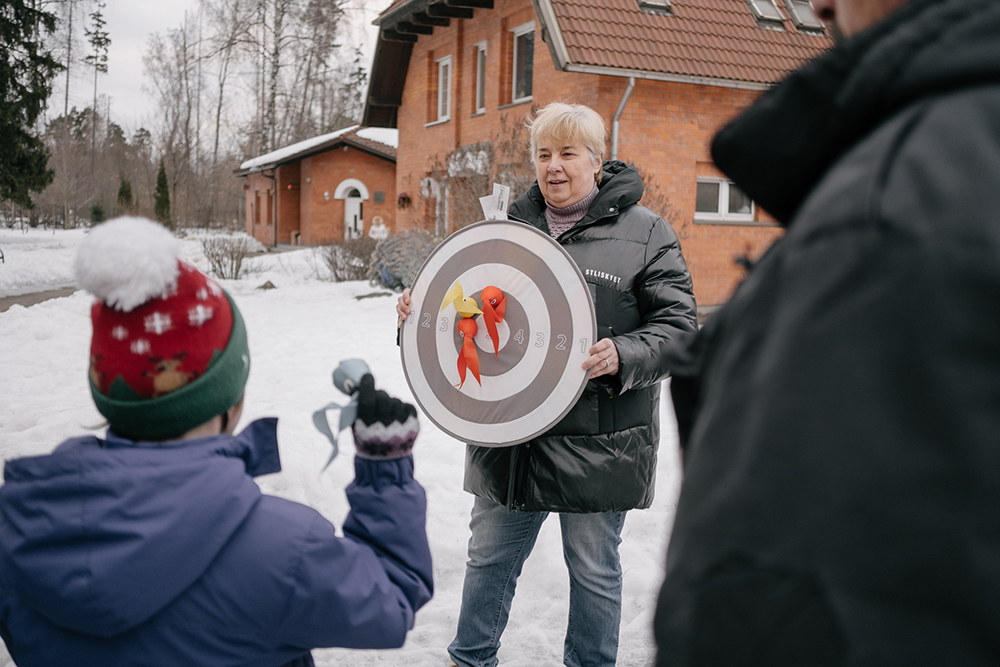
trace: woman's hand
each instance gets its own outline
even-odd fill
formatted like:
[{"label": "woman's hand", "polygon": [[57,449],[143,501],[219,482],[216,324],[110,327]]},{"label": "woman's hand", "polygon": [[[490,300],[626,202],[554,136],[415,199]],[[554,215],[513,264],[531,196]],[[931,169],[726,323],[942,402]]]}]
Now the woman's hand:
[{"label": "woman's hand", "polygon": [[398,317],[397,327],[401,327],[403,321],[405,321],[411,312],[410,305],[410,291],[407,287],[398,298],[396,306],[396,310]]},{"label": "woman's hand", "polygon": [[588,350],[590,357],[581,365],[584,371],[593,369],[590,375],[591,379],[605,375],[612,375],[617,374],[619,367],[619,361],[617,349],[611,339],[606,338],[599,341]]}]

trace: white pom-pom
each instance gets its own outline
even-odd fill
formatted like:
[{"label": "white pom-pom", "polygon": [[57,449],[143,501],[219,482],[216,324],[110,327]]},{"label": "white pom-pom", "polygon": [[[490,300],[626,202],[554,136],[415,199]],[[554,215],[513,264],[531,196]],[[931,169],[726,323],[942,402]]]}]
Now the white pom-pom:
[{"label": "white pom-pom", "polygon": [[97,225],[80,245],[74,266],[75,275],[80,286],[110,306],[127,313],[151,299],[165,294],[175,286],[179,272],[180,242],[162,225],[140,217],[121,217]]}]

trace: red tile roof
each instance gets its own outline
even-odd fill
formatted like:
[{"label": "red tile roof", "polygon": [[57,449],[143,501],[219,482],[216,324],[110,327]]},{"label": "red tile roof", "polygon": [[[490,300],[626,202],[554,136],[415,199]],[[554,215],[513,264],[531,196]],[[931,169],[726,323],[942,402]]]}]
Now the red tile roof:
[{"label": "red tile roof", "polygon": [[[637,0],[541,0],[540,5],[549,4],[554,12],[568,61],[573,64],[694,77],[703,77],[761,84],[774,83],[830,46],[832,42],[827,36],[798,32],[790,20],[785,20],[783,32],[759,27],[745,0],[671,0],[672,16],[642,12]],[[776,3],[787,17],[787,12],[780,0]]]}]

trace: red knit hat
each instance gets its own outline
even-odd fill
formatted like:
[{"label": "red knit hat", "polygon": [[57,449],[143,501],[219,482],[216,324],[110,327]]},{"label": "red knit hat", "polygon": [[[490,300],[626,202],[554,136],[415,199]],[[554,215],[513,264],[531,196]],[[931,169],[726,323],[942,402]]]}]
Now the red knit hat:
[{"label": "red knit hat", "polygon": [[250,367],[245,332],[238,310],[219,284],[179,258],[180,244],[162,225],[140,218],[118,218],[95,227],[81,246],[74,267],[80,284],[99,299],[92,308],[93,333],[90,358],[91,391],[98,408],[116,432],[137,439],[161,440],[182,434],[234,406],[242,394]]}]

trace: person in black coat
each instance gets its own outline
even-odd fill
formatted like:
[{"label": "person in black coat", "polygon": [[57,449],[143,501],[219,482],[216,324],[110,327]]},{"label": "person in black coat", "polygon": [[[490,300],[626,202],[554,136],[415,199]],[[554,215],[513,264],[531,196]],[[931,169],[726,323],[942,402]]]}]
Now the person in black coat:
[{"label": "person in black coat", "polygon": [[[691,281],[675,232],[660,216],[638,204],[644,190],[636,168],[617,161],[602,162],[607,127],[598,113],[584,106],[553,103],[542,109],[531,123],[531,151],[538,181],[510,207],[510,218],[534,226],[560,242],[582,271],[594,298],[599,339],[582,367],[591,373],[583,394],[568,414],[547,432],[521,445],[497,448],[467,446],[465,489],[475,495],[467,567],[456,640],[448,647],[452,659],[461,667],[493,667],[521,569],[549,512],[559,512],[565,557],[570,574],[570,612],[563,659],[567,666],[611,667],[616,661],[621,610],[622,573],[617,550],[627,510],[648,507],[652,501],[659,434],[659,384],[668,375],[659,359],[680,335],[696,330],[696,310]],[[396,306],[402,320],[410,313],[407,291]]]},{"label": "person in black coat", "polygon": [[1000,2],[984,0],[812,0],[820,17],[836,23],[847,39],[785,80],[717,135],[712,146],[716,165],[788,228],[785,235],[757,262],[729,302],[709,319],[684,352],[668,358],[686,468],[654,624],[660,667],[763,665],[995,665],[1000,663],[1000,228]]}]

